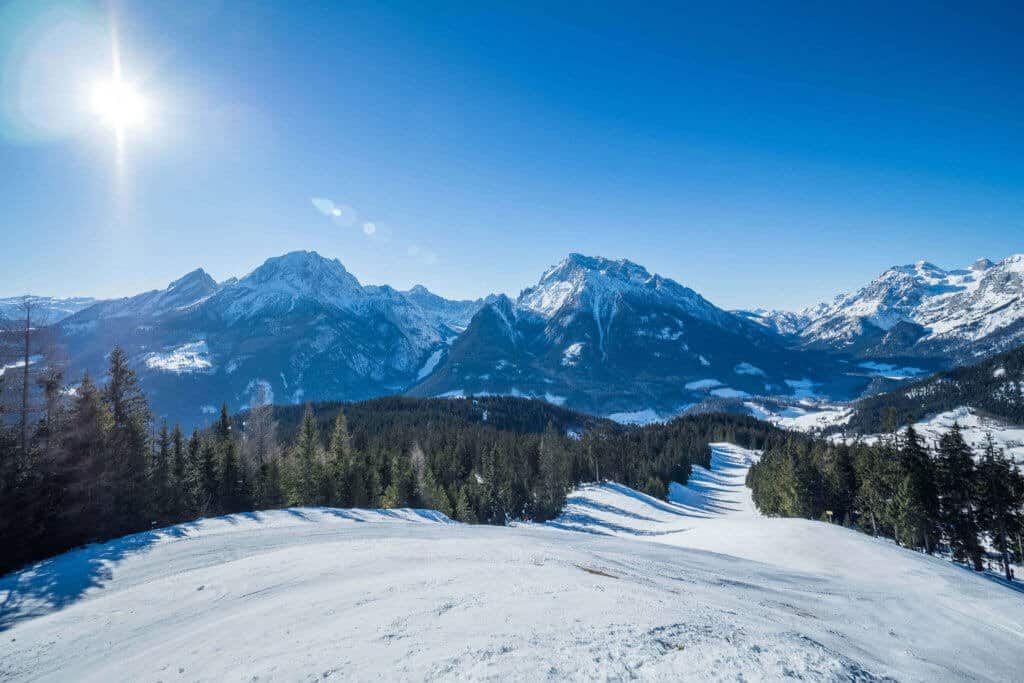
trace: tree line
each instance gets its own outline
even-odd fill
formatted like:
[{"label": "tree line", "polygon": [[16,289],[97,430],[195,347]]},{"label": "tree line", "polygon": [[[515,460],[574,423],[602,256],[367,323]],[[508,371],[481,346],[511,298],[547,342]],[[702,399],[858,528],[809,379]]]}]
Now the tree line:
[{"label": "tree line", "polygon": [[746,416],[704,415],[682,418],[665,425],[629,428],[536,401],[506,397],[455,400],[394,397],[358,403],[273,407],[259,390],[248,410],[232,416],[225,404],[213,425],[190,433],[154,418],[125,351],[114,348],[104,378],[85,377],[71,389],[57,370],[40,374],[41,409],[25,430],[20,419],[0,424],[0,572],[88,543],[209,516],[295,506],[378,508],[429,507],[465,523],[504,524],[512,520],[547,520],[560,514],[568,490],[584,481],[613,480],[662,498],[670,481],[686,482],[693,464],[709,465],[708,442],[726,440],[757,449],[782,444],[786,433]]},{"label": "tree line", "polygon": [[933,446],[926,443],[911,425],[900,435],[891,433],[875,445],[794,439],[766,451],[749,472],[747,481],[759,510],[766,514],[833,521],[874,535],[893,538],[899,545],[931,554],[941,552],[979,571],[985,567],[986,543],[993,549],[1007,579],[1012,579],[1011,564],[1024,561],[1024,476],[989,434],[978,454],[965,442],[960,426],[955,424]]},{"label": "tree line", "polygon": [[930,415],[969,405],[983,414],[999,418],[1014,424],[1024,423],[1024,345],[972,365],[954,368],[889,392],[866,397],[859,400],[848,424],[843,428],[856,433],[875,433],[885,430],[893,423],[900,425],[919,421]]}]

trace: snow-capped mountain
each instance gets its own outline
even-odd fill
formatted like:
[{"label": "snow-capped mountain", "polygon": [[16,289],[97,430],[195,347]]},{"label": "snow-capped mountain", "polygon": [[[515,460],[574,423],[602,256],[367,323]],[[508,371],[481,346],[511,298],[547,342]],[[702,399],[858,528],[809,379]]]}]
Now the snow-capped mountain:
[{"label": "snow-capped mountain", "polygon": [[467,327],[474,314],[479,310],[484,303],[484,299],[470,300],[449,300],[435,294],[422,285],[417,285],[401,294],[434,316],[450,328],[461,331]]},{"label": "snow-capped mountain", "polygon": [[841,393],[859,390],[867,381],[846,375],[830,356],[789,349],[778,334],[715,306],[693,290],[631,262],[572,254],[542,275],[538,284],[523,291],[514,301],[503,295],[486,302],[435,372],[412,390],[417,395],[505,394],[534,396],[605,415],[647,410],[669,415],[710,395],[721,396],[774,393],[789,394],[812,391],[829,377],[834,391]]},{"label": "snow-capped mountain", "polygon": [[307,400],[356,399],[400,392],[427,374],[446,352],[459,327],[483,302],[451,302],[420,288],[406,294],[388,286],[362,285],[337,259],[327,259],[313,252],[296,252],[269,259],[247,276],[219,284],[199,269],[161,289],[120,300],[101,302],[62,321],[57,329],[71,363],[71,377],[85,370],[102,374],[110,348],[119,343],[129,352],[157,413],[194,423],[223,400],[235,409],[245,405],[258,385],[264,385],[279,404]]},{"label": "snow-capped mountain", "polygon": [[166,289],[151,291],[125,298],[100,301],[76,314],[72,324],[88,324],[105,319],[118,318],[151,319],[185,310],[197,304],[215,292],[218,286],[215,280],[200,268],[193,271],[170,283]]},{"label": "snow-capped mountain", "polygon": [[0,298],[0,321],[24,321],[23,303],[27,301],[32,305],[32,316],[37,323],[46,324],[54,324],[75,313],[96,303],[96,299],[89,297],[57,298],[46,296],[27,295],[14,297]]},{"label": "snow-capped mountain", "polygon": [[845,399],[889,389],[931,371],[987,356],[1024,341],[1024,256],[1012,256],[997,264],[983,259],[966,269],[947,271],[925,262],[891,268],[862,289],[797,313],[760,309],[730,312],[719,308],[693,290],[631,262],[571,254],[513,300],[502,294],[471,301],[451,301],[418,286],[402,292],[386,285],[363,285],[338,262],[309,251],[273,257],[244,277],[219,283],[199,268],[161,289],[121,299],[96,302],[63,319],[54,327],[70,361],[69,376],[103,372],[109,350],[117,343],[129,351],[158,411],[189,422],[223,399],[240,408],[260,383],[269,388],[278,404],[314,399],[358,399],[406,391],[427,396],[491,393],[533,396],[603,415],[666,416],[694,403],[759,395]]},{"label": "snow-capped mountain", "polygon": [[812,319],[811,315],[803,312],[799,313],[775,309],[756,308],[752,310],[736,310],[732,312],[781,336],[796,336],[809,324]]},{"label": "snow-capped mountain", "polygon": [[957,362],[998,352],[1024,341],[1024,255],[1013,255],[998,263],[982,258],[967,268],[948,271],[924,261],[911,265],[893,267],[856,292],[839,296],[831,304],[802,312],[810,321],[800,332],[803,342],[813,347],[849,351],[860,355],[917,356],[944,358]]}]

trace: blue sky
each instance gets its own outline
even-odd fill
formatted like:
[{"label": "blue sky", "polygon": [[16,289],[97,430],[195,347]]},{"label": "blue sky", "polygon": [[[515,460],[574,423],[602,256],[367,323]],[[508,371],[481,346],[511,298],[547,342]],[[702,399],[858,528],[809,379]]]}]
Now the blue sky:
[{"label": "blue sky", "polygon": [[[425,286],[450,297],[476,297],[492,291],[518,292],[570,251],[631,259],[694,288],[722,307],[801,307],[863,283],[891,264],[927,259],[948,268],[1024,250],[1024,11],[1008,4],[964,3],[959,9],[912,3],[733,4],[726,8],[587,3],[455,3],[85,2],[0,1],[0,234],[6,247],[0,293],[116,296],[158,287],[200,265],[218,279],[246,273],[269,256],[300,248],[339,258],[362,282]],[[125,132],[123,161],[117,163],[113,133],[76,99],[89,81],[110,76],[110,22],[116,25],[124,76],[146,101],[145,122]],[[340,218],[316,210],[314,198],[341,208]]]}]

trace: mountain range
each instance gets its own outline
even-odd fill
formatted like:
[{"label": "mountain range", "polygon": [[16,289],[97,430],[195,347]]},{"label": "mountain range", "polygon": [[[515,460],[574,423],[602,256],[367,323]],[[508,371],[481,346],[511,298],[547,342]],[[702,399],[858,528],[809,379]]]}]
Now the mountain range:
[{"label": "mountain range", "polygon": [[907,357],[933,359],[940,363],[963,363],[1006,350],[1024,342],[1024,255],[1013,255],[997,263],[983,258],[963,269],[945,270],[925,261],[891,268],[857,291],[839,295],[832,302],[815,305],[797,313],[759,309],[741,314],[775,332],[793,338],[804,347],[847,352],[859,357]]},{"label": "mountain range", "polygon": [[[312,400],[355,400],[399,392],[419,396],[522,395],[628,421],[668,416],[705,399],[767,395],[845,399],[892,388],[924,374],[988,356],[1024,341],[1024,256],[1012,256],[998,263],[982,259],[966,269],[947,271],[925,262],[891,268],[857,291],[799,312],[723,310],[691,289],[629,261],[571,254],[514,298],[501,294],[475,300],[452,301],[418,286],[404,292],[385,285],[362,285],[339,261],[311,252],[295,252],[269,259],[246,276],[218,283],[200,268],[160,289],[112,301],[37,299],[37,311],[47,304],[55,346],[68,364],[68,377],[103,373],[110,349],[117,343],[126,349],[157,412],[187,424],[203,422],[222,400],[235,410],[246,405],[261,384],[278,404]],[[15,318],[17,299],[0,300],[0,313]]]}]

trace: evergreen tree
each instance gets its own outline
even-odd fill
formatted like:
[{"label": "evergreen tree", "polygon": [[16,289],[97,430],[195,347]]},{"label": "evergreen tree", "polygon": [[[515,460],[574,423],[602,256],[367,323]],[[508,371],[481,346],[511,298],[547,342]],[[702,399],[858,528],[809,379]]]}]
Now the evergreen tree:
[{"label": "evergreen tree", "polygon": [[222,403],[218,421],[215,426],[214,431],[215,436],[221,444],[231,438],[232,432],[231,420],[228,411],[227,403]]},{"label": "evergreen tree", "polygon": [[205,516],[213,515],[221,512],[219,497],[220,481],[216,448],[213,442],[209,439],[198,439],[199,446],[198,457],[199,462],[196,492],[196,503],[199,514]]},{"label": "evergreen tree", "polygon": [[570,464],[562,438],[552,423],[549,423],[539,443],[538,452],[538,492],[536,498],[537,510],[546,520],[556,516],[561,510],[570,484],[569,473]]},{"label": "evergreen tree", "polygon": [[171,506],[173,518],[177,521],[184,521],[188,519],[191,513],[192,507],[190,500],[191,492],[190,462],[183,435],[180,425],[176,424],[171,436],[171,450],[170,483],[172,502]]},{"label": "evergreen tree", "polygon": [[107,384],[104,393],[104,398],[109,408],[112,418],[110,445],[110,465],[113,505],[112,533],[119,534],[145,527],[147,518],[148,431],[150,416],[148,405],[139,387],[135,373],[129,366],[127,355],[120,347],[115,347],[110,355]]},{"label": "evergreen tree", "polygon": [[194,429],[187,445],[186,456],[187,461],[186,472],[187,481],[185,502],[188,507],[188,514],[190,518],[199,515],[203,505],[208,503],[204,479],[207,474],[203,454],[203,440],[198,429]]},{"label": "evergreen tree", "polygon": [[260,509],[275,509],[285,506],[285,497],[283,488],[280,463],[279,459],[275,458],[260,466],[257,477],[256,490],[254,495],[256,507]]},{"label": "evergreen tree", "polygon": [[151,463],[150,482],[152,518],[159,527],[168,522],[173,516],[173,511],[171,472],[172,444],[170,433],[165,420],[158,435]]},{"label": "evergreen tree", "polygon": [[455,497],[454,508],[454,515],[457,520],[464,523],[475,524],[478,522],[476,515],[471,505],[470,500],[465,486],[460,486],[457,490]]},{"label": "evergreen tree", "polygon": [[991,538],[992,545],[999,554],[1006,580],[1011,580],[1010,557],[1012,531],[1017,521],[1017,517],[1024,503],[1024,477],[1002,450],[996,447],[993,437],[989,432],[978,468],[979,495],[978,499],[979,521],[981,528]]},{"label": "evergreen tree", "polygon": [[351,488],[352,452],[351,438],[346,417],[343,410],[339,410],[332,430],[328,448],[328,471],[324,479],[327,484],[325,494],[325,502],[330,505],[344,507],[351,504],[352,498]]},{"label": "evergreen tree", "polygon": [[289,506],[305,506],[322,504],[319,498],[322,491],[321,482],[324,458],[320,443],[317,423],[311,407],[307,405],[305,413],[290,454],[287,500]]},{"label": "evergreen tree", "polygon": [[977,484],[977,474],[971,450],[964,441],[959,425],[954,423],[952,429],[941,437],[939,444],[938,463],[939,488],[942,493],[940,500],[940,524],[954,559],[960,562],[968,563],[977,570],[982,570],[982,551],[978,536],[979,531],[975,503]]},{"label": "evergreen tree", "polygon": [[240,464],[237,451],[237,445],[234,439],[229,436],[222,442],[221,451],[221,469],[219,478],[218,509],[223,512],[230,513],[242,511],[248,508],[247,487]]},{"label": "evergreen tree", "polygon": [[886,535],[891,527],[890,521],[891,505],[899,475],[895,465],[895,454],[890,444],[884,444],[878,447],[860,447],[854,460],[859,486],[856,498],[856,503],[860,512],[859,521],[873,536]]},{"label": "evergreen tree", "polygon": [[928,451],[924,446],[912,425],[908,425],[899,453],[902,475],[899,486],[901,490],[898,503],[899,533],[896,539],[909,548],[924,548],[927,553],[934,552],[938,531],[939,503],[937,486],[935,478],[935,466]]}]

